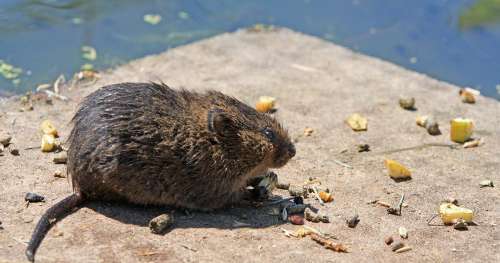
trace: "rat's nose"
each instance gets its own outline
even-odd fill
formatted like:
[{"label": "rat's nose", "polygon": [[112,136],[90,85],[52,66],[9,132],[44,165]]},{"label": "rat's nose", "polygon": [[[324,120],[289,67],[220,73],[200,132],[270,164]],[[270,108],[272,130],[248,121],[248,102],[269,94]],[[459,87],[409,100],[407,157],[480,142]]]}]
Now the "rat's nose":
[{"label": "rat's nose", "polygon": [[291,158],[295,156],[296,152],[296,151],[295,147],[292,143],[289,148],[289,154],[290,158]]}]

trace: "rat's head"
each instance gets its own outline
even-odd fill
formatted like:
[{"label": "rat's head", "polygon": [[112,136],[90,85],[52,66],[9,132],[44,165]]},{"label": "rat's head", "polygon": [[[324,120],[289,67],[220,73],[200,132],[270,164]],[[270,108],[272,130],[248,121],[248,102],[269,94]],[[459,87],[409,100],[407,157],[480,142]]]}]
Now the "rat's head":
[{"label": "rat's head", "polygon": [[208,128],[227,149],[234,153],[238,153],[238,157],[243,161],[247,160],[250,162],[255,161],[269,168],[278,168],[283,166],[296,154],[295,147],[289,137],[287,132],[276,119],[268,114],[261,113],[241,102],[235,99],[216,92],[211,92],[212,102],[211,108],[208,112]]}]

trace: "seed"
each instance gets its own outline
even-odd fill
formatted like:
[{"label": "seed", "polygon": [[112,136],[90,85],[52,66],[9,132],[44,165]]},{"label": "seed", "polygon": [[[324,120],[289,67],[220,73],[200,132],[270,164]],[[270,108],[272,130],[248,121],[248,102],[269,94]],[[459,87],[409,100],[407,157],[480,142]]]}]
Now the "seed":
[{"label": "seed", "polygon": [[396,251],[401,248],[405,246],[406,245],[402,242],[398,242],[394,243],[391,247],[391,250],[394,251]]},{"label": "seed", "polygon": [[54,156],[53,161],[56,164],[65,164],[67,161],[67,152],[65,151],[63,151],[59,153]]},{"label": "seed", "polygon": [[173,214],[161,214],[161,215],[154,218],[149,222],[149,227],[152,233],[159,234],[161,234],[165,232],[169,227],[173,225],[174,221],[174,219]]}]

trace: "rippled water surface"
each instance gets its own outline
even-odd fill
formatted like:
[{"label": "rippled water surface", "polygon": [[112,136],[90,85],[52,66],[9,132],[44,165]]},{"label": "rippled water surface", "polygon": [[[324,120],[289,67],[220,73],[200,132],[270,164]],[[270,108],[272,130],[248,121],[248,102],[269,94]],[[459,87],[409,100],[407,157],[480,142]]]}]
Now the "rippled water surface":
[{"label": "rippled water surface", "polygon": [[[115,66],[145,55],[157,53],[173,47],[221,33],[260,23],[287,27],[316,36],[367,54],[385,59],[406,67],[455,84],[477,88],[485,95],[500,98],[500,0],[424,0],[412,1],[390,0],[338,0],[334,1],[318,0],[162,0],[4,0],[0,0],[0,95],[15,94],[34,89],[38,84],[52,81],[61,73],[69,77],[85,64],[90,64],[99,69]],[[82,52],[83,45],[91,48],[86,52]],[[91,54],[93,48],[97,55]]]}]

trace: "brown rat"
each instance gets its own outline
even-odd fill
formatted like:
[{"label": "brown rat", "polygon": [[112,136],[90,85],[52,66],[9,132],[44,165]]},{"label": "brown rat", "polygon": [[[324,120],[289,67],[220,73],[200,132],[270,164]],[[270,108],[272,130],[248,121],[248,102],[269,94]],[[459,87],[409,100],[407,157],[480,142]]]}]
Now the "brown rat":
[{"label": "brown rat", "polygon": [[85,98],[73,119],[74,126],[68,140],[68,173],[71,177],[74,193],[48,209],[37,224],[26,251],[29,260],[33,261],[36,250],[53,223],[87,200],[121,201],[144,205],[164,205],[203,210],[212,210],[236,203],[243,197],[248,180],[261,175],[271,168],[283,167],[295,154],[295,149],[286,131],[273,117],[256,111],[238,100],[215,91],[209,91],[203,94],[184,90],[176,91],[163,84],[147,83],[123,83],[103,87]]}]

